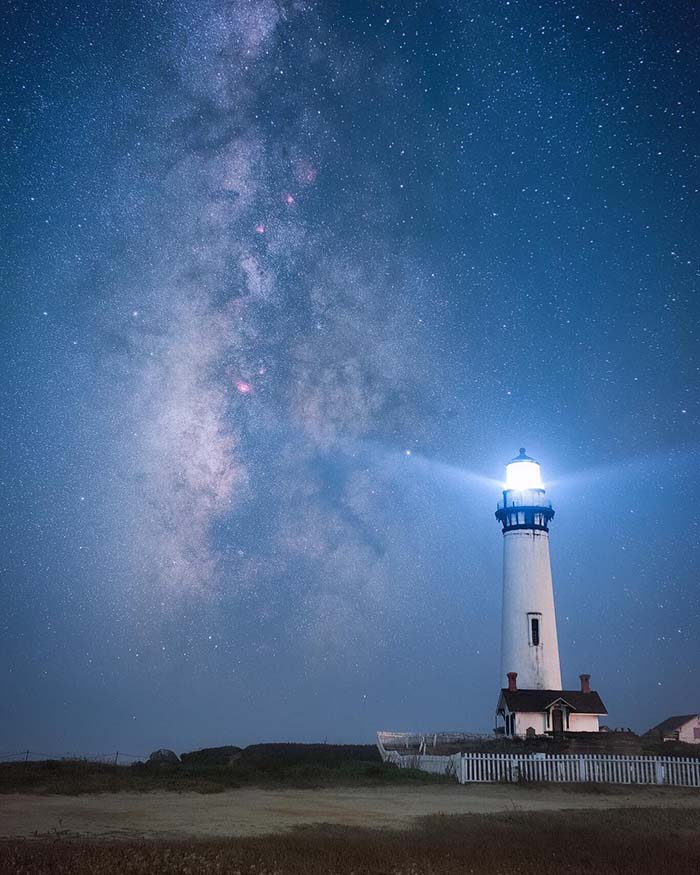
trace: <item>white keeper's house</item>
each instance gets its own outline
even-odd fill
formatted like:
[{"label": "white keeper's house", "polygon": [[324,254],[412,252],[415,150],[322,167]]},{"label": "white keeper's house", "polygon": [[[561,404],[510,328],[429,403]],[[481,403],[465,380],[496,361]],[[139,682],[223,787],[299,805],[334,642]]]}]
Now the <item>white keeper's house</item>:
[{"label": "white keeper's house", "polygon": [[679,741],[694,744],[700,744],[700,714],[690,714],[670,717],[660,723],[649,730],[645,735],[655,737],[664,741]]},{"label": "white keeper's house", "polygon": [[590,689],[590,675],[580,674],[580,688],[574,691],[562,689],[554,599],[549,550],[549,525],[554,516],[552,505],[546,498],[538,462],[527,455],[522,447],[519,453],[506,467],[506,484],[495,515],[503,530],[503,587],[501,653],[501,676],[507,679],[507,686],[501,689],[496,710],[496,731],[507,736],[543,735],[564,732],[599,732],[599,720],[607,711],[598,693]]}]

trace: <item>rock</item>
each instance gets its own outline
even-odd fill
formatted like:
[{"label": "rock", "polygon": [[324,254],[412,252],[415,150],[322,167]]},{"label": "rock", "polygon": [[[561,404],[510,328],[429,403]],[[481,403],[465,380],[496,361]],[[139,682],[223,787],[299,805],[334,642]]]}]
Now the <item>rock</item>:
[{"label": "rock", "polygon": [[148,761],[149,763],[158,764],[170,764],[175,765],[180,763],[180,759],[175,752],[169,749],[158,749],[150,754]]}]

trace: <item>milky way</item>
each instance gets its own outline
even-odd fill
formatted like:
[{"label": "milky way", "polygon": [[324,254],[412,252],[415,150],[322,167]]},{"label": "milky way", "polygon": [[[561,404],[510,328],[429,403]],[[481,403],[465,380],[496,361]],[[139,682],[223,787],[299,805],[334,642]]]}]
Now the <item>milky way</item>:
[{"label": "milky way", "polygon": [[[394,525],[371,498],[390,486],[365,460],[354,462],[358,441],[369,436],[393,442],[400,426],[419,432],[414,405],[427,388],[426,351],[415,299],[421,287],[402,259],[381,249],[359,228],[353,239],[313,225],[306,207],[323,167],[328,135],[307,119],[302,101],[295,107],[297,85],[277,81],[284,64],[294,63],[294,84],[310,59],[309,34],[318,23],[309,9],[255,3],[197,10],[190,20],[178,11],[178,23],[186,33],[173,109],[171,149],[166,151],[166,169],[153,194],[159,203],[147,225],[150,282],[138,291],[138,306],[119,329],[125,335],[124,384],[114,401],[126,411],[118,469],[126,482],[133,532],[126,533],[131,561],[126,591],[140,612],[154,605],[181,613],[194,592],[206,599],[221,594],[234,606],[239,594],[264,593],[264,614],[285,610],[287,621],[278,634],[292,632],[308,642],[307,655],[337,656],[351,650],[364,662],[369,651],[383,646],[390,622],[383,609],[389,596],[397,599],[411,589],[413,578],[385,535]],[[261,105],[271,101],[292,103],[282,135],[257,121]],[[267,542],[236,530],[237,513],[262,515]],[[285,569],[298,581],[293,598],[277,587]],[[332,496],[318,466],[328,466],[339,460]],[[256,510],[256,502],[274,487],[275,511]],[[306,39],[282,58],[280,44],[300,32]],[[231,651],[240,645],[237,617],[229,631]],[[214,530],[218,521],[228,521],[227,536],[216,541]]]}]

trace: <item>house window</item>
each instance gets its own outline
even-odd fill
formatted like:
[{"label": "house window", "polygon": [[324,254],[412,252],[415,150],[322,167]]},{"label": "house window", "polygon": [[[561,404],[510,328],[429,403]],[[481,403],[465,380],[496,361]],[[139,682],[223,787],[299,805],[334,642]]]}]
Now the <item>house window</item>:
[{"label": "house window", "polygon": [[694,739],[696,740],[700,740],[700,727],[694,727]]}]

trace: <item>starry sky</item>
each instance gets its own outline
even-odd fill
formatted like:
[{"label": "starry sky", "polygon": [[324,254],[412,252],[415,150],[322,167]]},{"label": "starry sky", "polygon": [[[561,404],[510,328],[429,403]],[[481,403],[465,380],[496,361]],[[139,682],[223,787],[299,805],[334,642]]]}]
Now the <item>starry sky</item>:
[{"label": "starry sky", "polygon": [[505,463],[523,446],[538,459],[555,509],[551,545],[564,687],[574,688],[585,670],[610,709],[609,725],[644,730],[667,716],[700,708],[700,563],[698,433],[700,414],[697,278],[697,12],[692,2],[516,0],[198,0],[96,3],[11,0],[3,41],[3,241],[0,682],[7,711],[0,724],[0,748],[66,752],[173,749],[264,741],[371,741],[376,729],[490,730],[499,687],[501,540],[494,514]]}]

